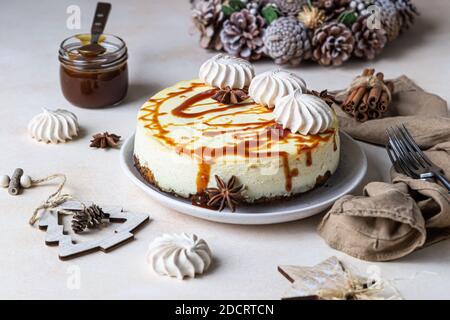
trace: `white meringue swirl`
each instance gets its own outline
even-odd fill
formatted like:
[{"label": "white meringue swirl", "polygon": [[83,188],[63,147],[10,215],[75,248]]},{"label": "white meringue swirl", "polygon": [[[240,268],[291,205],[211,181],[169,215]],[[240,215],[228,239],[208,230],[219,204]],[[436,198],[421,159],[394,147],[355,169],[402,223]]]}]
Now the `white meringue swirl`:
[{"label": "white meringue swirl", "polygon": [[201,274],[207,270],[211,263],[212,257],[211,251],[207,244],[203,239],[199,239],[196,235],[183,234],[165,234],[157,238],[150,244],[149,249],[148,260],[155,272],[161,275],[165,275],[182,279],[186,277],[194,278],[196,274]]},{"label": "white meringue swirl", "polygon": [[294,133],[298,132],[303,135],[322,133],[330,128],[333,123],[333,112],[332,110],[325,101],[318,97],[310,94],[303,94],[301,90],[296,90],[296,91],[280,99],[275,107],[274,111],[275,120],[282,125],[284,129],[289,129]]},{"label": "white meringue swirl", "polygon": [[79,132],[79,126],[77,116],[69,111],[61,109],[54,110],[50,110],[43,108],[43,112],[32,118],[28,125],[28,131],[31,137],[39,141],[50,143],[54,143],[65,142],[77,136]]},{"label": "white meringue swirl", "polygon": [[223,54],[219,54],[204,62],[200,68],[199,77],[203,82],[211,86],[223,89],[227,87],[238,89],[242,89],[250,85],[255,73],[252,64],[245,60],[227,55]]},{"label": "white meringue swirl", "polygon": [[305,81],[300,77],[293,73],[285,70],[278,69],[276,70],[268,71],[258,75],[251,82],[249,89],[249,95],[255,102],[266,106],[270,108],[274,107],[279,99],[293,92],[298,89],[302,89],[302,92],[306,93],[307,89]]}]

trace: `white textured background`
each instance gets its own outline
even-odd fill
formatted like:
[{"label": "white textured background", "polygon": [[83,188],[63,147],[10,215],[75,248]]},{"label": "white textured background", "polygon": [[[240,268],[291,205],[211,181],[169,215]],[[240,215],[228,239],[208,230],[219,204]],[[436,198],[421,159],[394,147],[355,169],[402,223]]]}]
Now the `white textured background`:
[{"label": "white textured background", "polygon": [[[188,217],[166,209],[151,200],[128,180],[120,170],[117,150],[104,151],[88,148],[91,134],[107,130],[127,137],[133,133],[137,109],[148,97],[160,89],[181,80],[195,77],[200,64],[213,54],[198,48],[196,37],[191,35],[189,5],[187,0],[170,0],[114,1],[106,32],[124,37],[129,49],[130,91],[125,102],[118,107],[104,110],[82,110],[67,104],[60,91],[57,52],[60,41],[74,33],[66,28],[66,7],[75,3],[82,8],[82,31],[89,31],[96,1],[8,1],[2,0],[0,7],[0,37],[2,45],[0,54],[0,174],[11,174],[15,167],[21,167],[32,177],[39,177],[58,172],[68,175],[68,190],[82,199],[94,200],[101,204],[119,204],[130,210],[146,211],[155,219],[138,233],[135,241],[107,254],[99,252],[66,262],[58,261],[56,248],[44,246],[44,232],[31,228],[27,222],[34,208],[54,190],[54,185],[27,190],[20,197],[10,197],[5,190],[0,190],[0,298],[143,298],[147,299],[168,298],[233,298],[278,299],[289,284],[276,270],[278,264],[313,265],[332,255],[336,255],[359,266],[363,272],[371,264],[351,258],[329,248],[315,232],[320,216],[296,222],[270,226],[238,226],[217,224]],[[406,74],[424,88],[449,100],[450,66],[449,60],[450,0],[419,1],[415,0],[422,14],[411,31],[389,45],[378,59],[372,62],[353,61],[340,68],[324,68],[310,62],[294,69],[307,80],[309,87],[320,89],[344,88],[363,67],[371,66],[391,77]],[[148,243],[163,232],[187,232],[196,233],[207,240],[215,255],[215,264],[209,273],[199,279],[184,281],[155,276],[146,264],[146,252]],[[450,240],[422,250],[395,262],[378,263],[384,277],[391,279],[403,279],[396,283],[405,298],[450,298]],[[40,107],[69,109],[78,115],[83,129],[82,137],[66,145],[46,145],[35,142],[27,136],[26,127],[30,118],[40,112]],[[370,169],[367,180],[386,178],[388,163],[383,149],[364,144],[368,156]],[[73,264],[81,270],[81,288],[73,291],[67,288],[68,271]],[[273,68],[270,61],[255,64],[258,72]]]}]

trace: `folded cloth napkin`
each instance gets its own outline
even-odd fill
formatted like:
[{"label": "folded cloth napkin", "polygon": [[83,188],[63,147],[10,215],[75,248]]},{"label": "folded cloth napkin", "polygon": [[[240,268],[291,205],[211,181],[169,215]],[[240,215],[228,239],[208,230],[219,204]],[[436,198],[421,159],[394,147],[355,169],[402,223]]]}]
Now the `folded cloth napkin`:
[{"label": "folded cloth napkin", "polygon": [[[362,196],[346,195],[337,201],[323,219],[318,228],[319,233],[331,247],[363,260],[382,261],[397,259],[406,255],[417,249],[445,239],[450,238],[450,196],[446,189],[436,183],[413,179],[391,169],[391,183],[379,182],[372,182],[365,186]],[[386,128],[400,124],[405,124],[411,134],[429,157],[434,162],[443,169],[447,177],[450,177],[450,118],[447,118],[448,111],[446,102],[437,96],[426,92],[406,77],[404,76],[394,80],[395,88],[390,114],[385,118],[359,123],[335,106],[341,125],[341,129],[357,139],[372,143],[383,145],[387,142]]]}]

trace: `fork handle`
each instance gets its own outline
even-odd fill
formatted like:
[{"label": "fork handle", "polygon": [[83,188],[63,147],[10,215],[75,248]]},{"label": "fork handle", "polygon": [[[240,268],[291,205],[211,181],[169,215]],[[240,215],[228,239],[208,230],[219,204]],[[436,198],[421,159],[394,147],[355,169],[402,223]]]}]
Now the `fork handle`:
[{"label": "fork handle", "polygon": [[435,176],[444,186],[449,192],[450,190],[450,183],[444,175],[438,172],[435,172]]}]

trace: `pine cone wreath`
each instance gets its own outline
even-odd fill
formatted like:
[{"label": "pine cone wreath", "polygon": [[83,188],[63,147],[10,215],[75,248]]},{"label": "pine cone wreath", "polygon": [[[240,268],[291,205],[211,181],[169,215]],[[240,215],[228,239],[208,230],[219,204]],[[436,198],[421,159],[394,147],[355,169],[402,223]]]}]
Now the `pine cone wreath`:
[{"label": "pine cone wreath", "polygon": [[308,0],[273,0],[273,2],[277,7],[278,11],[284,16],[297,16],[304,6],[308,4]]},{"label": "pine cone wreath", "polygon": [[314,6],[320,9],[324,10],[327,16],[327,21],[329,21],[337,17],[343,12],[346,10],[349,3],[349,0],[316,0],[312,2],[313,6]]},{"label": "pine cone wreath", "polygon": [[348,5],[349,9],[353,11],[357,16],[361,16],[366,15],[370,13],[368,9],[370,6],[374,5],[375,0],[351,0]]},{"label": "pine cone wreath", "polygon": [[400,32],[403,32],[409,29],[410,27],[414,22],[415,18],[419,13],[415,5],[409,0],[392,0],[394,3],[398,13],[398,17],[400,26]]},{"label": "pine cone wreath", "polygon": [[228,20],[225,21],[220,36],[225,51],[231,55],[248,60],[257,60],[261,58],[264,49],[263,36],[265,24],[265,20],[259,15],[253,15],[246,9],[233,13]]},{"label": "pine cone wreath", "polygon": [[313,59],[322,65],[331,65],[338,66],[350,58],[354,47],[355,40],[350,29],[342,23],[335,22],[331,22],[315,30],[312,41],[313,51]]},{"label": "pine cone wreath", "polygon": [[102,220],[106,218],[106,216],[102,209],[94,204],[82,210],[75,213],[72,219],[72,229],[75,233],[79,233],[83,231],[87,228],[94,228],[99,226],[102,224]]},{"label": "pine cone wreath", "polygon": [[383,27],[387,33],[388,40],[391,41],[398,37],[401,27],[400,22],[398,17],[398,13],[394,3],[389,0],[375,0],[374,4],[380,8],[380,16]]},{"label": "pine cone wreath", "polygon": [[304,26],[309,29],[315,29],[322,25],[325,21],[326,16],[324,11],[317,8],[316,7],[304,6],[302,11],[298,14],[298,20],[303,23]]},{"label": "pine cone wreath", "polygon": [[311,44],[309,38],[308,30],[295,17],[283,17],[274,21],[266,30],[264,37],[263,37],[265,49],[265,53],[269,56],[274,59],[275,63],[280,64],[285,64],[298,65],[302,59],[309,59],[311,56]]},{"label": "pine cone wreath", "polygon": [[220,37],[220,31],[224,17],[222,10],[222,0],[196,0],[192,2],[192,19],[196,28],[200,33],[200,46],[205,49],[210,49],[221,50],[223,46]]},{"label": "pine cone wreath", "polygon": [[368,13],[367,15],[359,17],[357,21],[352,25],[352,30],[355,40],[355,47],[353,52],[355,56],[362,58],[370,59],[374,59],[376,55],[380,53],[385,46],[387,42],[387,35],[385,30],[381,28],[379,29],[373,29],[369,28],[367,20],[370,16]]},{"label": "pine cone wreath", "polygon": [[240,0],[245,3],[245,7],[251,14],[256,15],[260,12],[260,10],[269,2],[266,0],[262,1],[256,0]]}]

